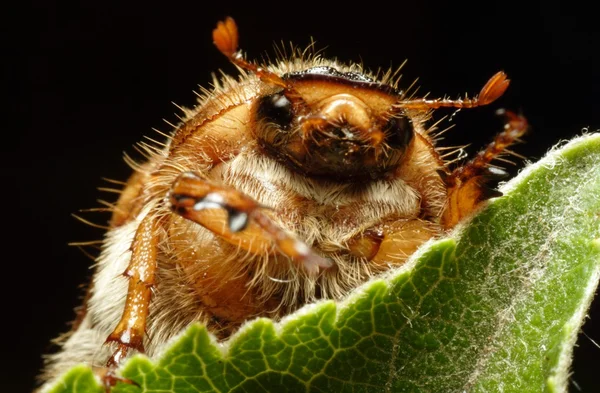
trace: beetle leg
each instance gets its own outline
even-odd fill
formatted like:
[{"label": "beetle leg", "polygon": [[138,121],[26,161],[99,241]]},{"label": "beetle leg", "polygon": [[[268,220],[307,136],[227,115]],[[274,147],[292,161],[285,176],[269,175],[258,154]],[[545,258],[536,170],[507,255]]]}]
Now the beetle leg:
[{"label": "beetle leg", "polygon": [[104,386],[105,393],[111,393],[112,387],[116,385],[118,382],[139,387],[141,386],[138,383],[130,379],[124,378],[116,375],[114,367],[110,367],[93,367],[94,371],[99,378],[102,382]]},{"label": "beetle leg", "polygon": [[502,154],[507,152],[508,147],[518,141],[521,136],[525,133],[528,127],[527,119],[510,111],[499,110],[498,114],[505,116],[506,120],[504,128],[489,145],[474,158],[448,175],[441,174],[448,188],[447,202],[441,218],[442,225],[446,230],[454,227],[461,219],[475,211],[483,201],[493,197],[501,197],[502,193],[489,187],[487,183],[494,180],[498,180],[508,175],[504,170],[490,165],[490,162]]},{"label": "beetle leg", "polygon": [[320,268],[326,268],[332,266],[330,261],[318,255],[307,245],[286,232],[265,213],[265,207],[246,195],[236,190],[224,186],[211,184],[192,172],[186,172],[179,176],[173,185],[169,194],[169,199],[173,211],[185,218],[203,226],[230,243],[238,246],[254,254],[262,254],[271,252],[273,248],[297,262],[311,274],[317,274]]},{"label": "beetle leg", "polygon": [[127,354],[129,349],[134,349],[140,352],[144,352],[143,342],[152,288],[155,282],[155,275],[158,237],[156,233],[157,227],[157,221],[154,216],[148,215],[141,222],[137,229],[131,247],[132,255],[130,263],[123,275],[129,279],[129,285],[123,313],[121,319],[113,331],[107,338],[105,343],[116,343],[117,348],[107,362],[107,367],[111,369],[117,366]]},{"label": "beetle leg", "polygon": [[382,224],[364,231],[350,239],[347,244],[350,252],[355,256],[367,259],[370,264],[383,266],[386,267],[390,265],[401,265],[425,242],[439,234],[435,227],[430,222],[418,219],[410,220],[398,220]]}]

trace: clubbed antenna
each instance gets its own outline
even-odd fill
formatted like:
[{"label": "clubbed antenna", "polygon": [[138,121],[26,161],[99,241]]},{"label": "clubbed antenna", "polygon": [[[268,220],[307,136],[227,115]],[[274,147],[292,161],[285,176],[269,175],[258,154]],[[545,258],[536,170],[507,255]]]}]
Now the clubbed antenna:
[{"label": "clubbed antenna", "polygon": [[401,109],[419,109],[424,110],[431,109],[435,109],[443,107],[462,108],[472,108],[489,104],[497,99],[504,94],[510,82],[505,73],[501,71],[491,77],[481,90],[478,96],[472,99],[459,99],[455,100],[445,99],[435,99],[431,100],[425,99],[420,99],[400,101],[394,104],[394,108]]},{"label": "clubbed antenna", "polygon": [[216,28],[213,31],[213,39],[214,43],[220,52],[226,56],[230,61],[236,65],[257,75],[262,81],[279,86],[291,90],[289,84],[276,74],[247,61],[244,57],[242,51],[238,49],[239,38],[237,26],[233,18],[228,17],[223,21],[219,21]]}]

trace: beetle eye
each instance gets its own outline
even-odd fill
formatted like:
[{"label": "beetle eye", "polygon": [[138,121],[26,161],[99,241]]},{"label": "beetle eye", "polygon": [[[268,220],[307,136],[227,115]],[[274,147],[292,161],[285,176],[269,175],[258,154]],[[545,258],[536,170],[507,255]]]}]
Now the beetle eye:
[{"label": "beetle eye", "polygon": [[288,129],[293,119],[292,103],[283,93],[277,93],[269,96],[262,97],[258,103],[257,114],[260,119],[273,123],[277,125],[284,130]]},{"label": "beetle eye", "polygon": [[405,115],[400,117],[393,117],[389,119],[383,129],[386,134],[386,143],[391,147],[397,149],[402,149],[408,146],[414,135],[414,130],[411,122]]}]

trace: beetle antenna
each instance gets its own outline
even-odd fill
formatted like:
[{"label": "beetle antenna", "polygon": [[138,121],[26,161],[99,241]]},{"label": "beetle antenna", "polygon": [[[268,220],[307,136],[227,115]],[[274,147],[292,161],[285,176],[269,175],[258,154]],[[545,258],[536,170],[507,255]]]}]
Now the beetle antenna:
[{"label": "beetle antenna", "polygon": [[510,81],[504,72],[500,71],[491,77],[481,90],[478,96],[472,99],[467,98],[454,100],[446,99],[412,99],[397,102],[393,105],[394,109],[421,109],[419,110],[435,109],[443,107],[462,108],[472,108],[489,104],[501,97],[508,87]]},{"label": "beetle antenna", "polygon": [[257,75],[262,81],[282,87],[288,90],[292,90],[289,84],[276,74],[246,60],[242,52],[238,47],[239,38],[237,26],[233,18],[228,17],[223,21],[219,21],[216,28],[213,31],[213,39],[214,43],[220,52],[226,56],[230,61],[236,65]]}]

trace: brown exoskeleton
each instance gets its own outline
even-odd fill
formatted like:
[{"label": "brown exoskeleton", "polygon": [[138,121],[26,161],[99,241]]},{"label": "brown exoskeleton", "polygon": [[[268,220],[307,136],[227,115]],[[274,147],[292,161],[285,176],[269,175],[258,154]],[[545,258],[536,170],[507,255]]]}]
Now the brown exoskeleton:
[{"label": "brown exoskeleton", "polygon": [[247,320],[260,316],[278,318],[316,299],[339,299],[374,274],[402,264],[423,243],[446,232],[479,207],[488,198],[499,195],[488,183],[505,173],[490,163],[527,130],[525,118],[506,111],[506,127],[484,151],[462,166],[451,171],[426,124],[434,108],[471,108],[491,103],[503,94],[510,82],[502,71],[492,76],[475,99],[425,99],[408,97],[389,73],[379,80],[356,65],[345,65],[315,56],[300,56],[280,61],[275,65],[260,66],[246,60],[239,49],[237,27],[231,18],[219,23],[212,36],[218,49],[242,70],[239,81],[225,75],[168,138],[167,144],[152,151],[148,161],[135,166],[135,172],[124,188],[114,210],[82,318],[62,345],[62,351],[50,357],[45,378],[50,379],[77,362],[107,362],[106,384],[115,382],[111,371],[132,349],[152,356],[172,337],[194,321],[202,321],[220,338],[226,338]]}]

